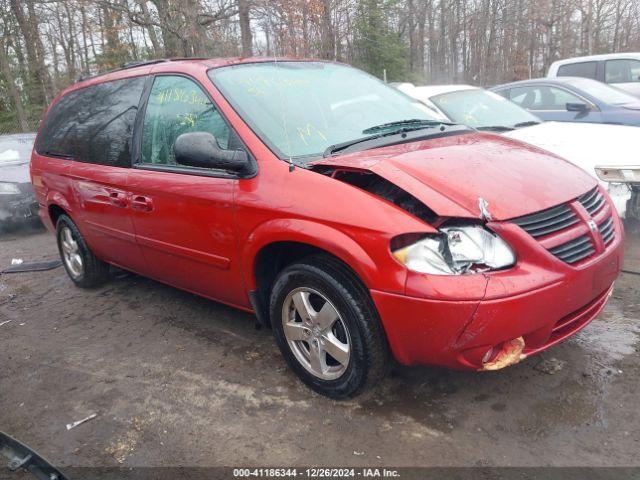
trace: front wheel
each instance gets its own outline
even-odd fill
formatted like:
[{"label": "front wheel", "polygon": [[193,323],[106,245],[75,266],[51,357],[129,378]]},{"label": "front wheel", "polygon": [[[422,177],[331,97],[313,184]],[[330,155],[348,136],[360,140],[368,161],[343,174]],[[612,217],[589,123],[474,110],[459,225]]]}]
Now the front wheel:
[{"label": "front wheel", "polygon": [[343,398],[355,395],[373,385],[384,376],[388,363],[388,350],[385,336],[376,310],[367,290],[352,272],[337,260],[327,256],[314,256],[286,268],[278,277],[272,290],[270,306],[271,320],[277,342],[286,361],[303,382],[319,393],[334,398]]}]

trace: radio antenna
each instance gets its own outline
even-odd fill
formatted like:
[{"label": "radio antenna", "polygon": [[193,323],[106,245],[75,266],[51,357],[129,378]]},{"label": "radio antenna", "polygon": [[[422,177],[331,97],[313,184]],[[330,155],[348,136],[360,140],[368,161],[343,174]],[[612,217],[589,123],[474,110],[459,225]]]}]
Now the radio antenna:
[{"label": "radio antenna", "polygon": [[[287,144],[288,154],[289,172],[293,172],[295,169],[295,164],[293,161],[291,153],[291,142],[289,136],[287,121],[285,110],[285,106],[284,99],[281,89],[281,84],[276,81],[276,88],[278,92],[280,100],[281,111],[282,123],[284,130],[286,142]],[[278,55],[277,50],[278,48],[277,43],[274,47],[274,64],[278,67]]]}]

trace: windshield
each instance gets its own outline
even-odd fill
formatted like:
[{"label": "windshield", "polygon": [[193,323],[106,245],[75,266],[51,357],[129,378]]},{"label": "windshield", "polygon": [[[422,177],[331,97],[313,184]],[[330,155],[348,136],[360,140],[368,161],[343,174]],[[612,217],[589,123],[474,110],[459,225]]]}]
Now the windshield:
[{"label": "windshield", "polygon": [[508,100],[497,94],[480,89],[472,89],[452,92],[438,95],[431,98],[431,101],[453,121],[465,124],[474,128],[501,127],[514,128],[540,122],[540,119]]},{"label": "windshield", "polygon": [[4,166],[29,163],[33,147],[34,139],[35,137],[31,135],[10,135],[5,137],[0,136],[0,166]]},{"label": "windshield", "polygon": [[588,79],[575,78],[568,82],[581,90],[585,93],[605,103],[615,105],[621,105],[631,103],[637,103],[639,99],[616,88],[600,82]]},{"label": "windshield", "polygon": [[230,66],[211,70],[209,75],[215,85],[260,138],[281,158],[318,157],[330,146],[375,134],[377,130],[364,131],[385,124],[402,121],[435,120],[424,105],[362,71],[342,65],[319,62],[270,62]]}]

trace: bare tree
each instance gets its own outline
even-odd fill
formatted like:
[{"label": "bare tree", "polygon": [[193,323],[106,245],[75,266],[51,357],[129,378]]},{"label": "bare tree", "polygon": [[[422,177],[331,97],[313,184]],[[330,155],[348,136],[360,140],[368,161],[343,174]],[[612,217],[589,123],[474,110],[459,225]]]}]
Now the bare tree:
[{"label": "bare tree", "polygon": [[353,63],[380,76],[386,71],[388,78],[418,82],[464,82],[486,85],[544,74],[551,62],[564,57],[604,52],[640,50],[640,0],[0,0],[0,17],[3,25],[0,108],[9,112],[16,130],[35,120],[56,92],[76,79],[78,75],[116,67],[127,61],[186,56],[284,55],[325,58]]}]

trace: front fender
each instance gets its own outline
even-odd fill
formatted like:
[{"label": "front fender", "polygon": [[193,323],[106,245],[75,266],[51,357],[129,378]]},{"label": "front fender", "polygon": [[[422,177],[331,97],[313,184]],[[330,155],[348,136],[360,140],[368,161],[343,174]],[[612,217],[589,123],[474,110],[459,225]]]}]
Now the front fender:
[{"label": "front fender", "polygon": [[[257,289],[257,284],[255,274],[255,262],[258,254],[265,246],[277,242],[297,242],[307,244],[326,251],[346,263],[362,280],[368,288],[372,288],[377,282],[380,271],[372,257],[356,242],[344,233],[330,226],[303,219],[282,218],[265,222],[251,232],[244,243],[241,258],[242,265],[249,291]],[[404,279],[401,279],[400,285],[404,285]]]}]

